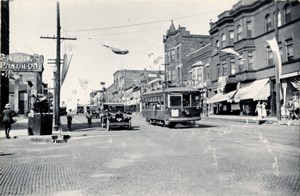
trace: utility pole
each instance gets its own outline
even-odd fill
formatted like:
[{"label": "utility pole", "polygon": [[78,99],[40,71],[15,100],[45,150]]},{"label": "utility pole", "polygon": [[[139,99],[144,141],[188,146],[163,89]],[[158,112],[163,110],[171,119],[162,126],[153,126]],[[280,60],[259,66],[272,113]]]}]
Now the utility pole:
[{"label": "utility pole", "polygon": [[55,125],[54,126],[55,129],[58,130],[60,125],[60,116],[59,112],[60,108],[60,92],[61,88],[60,75],[61,68],[60,67],[61,64],[60,59],[61,40],[76,40],[76,38],[65,38],[61,37],[60,30],[61,30],[60,21],[60,15],[59,2],[57,2],[57,36],[49,37],[48,36],[46,37],[42,36],[39,38],[44,39],[56,39],[56,64],[57,70],[55,74],[56,75],[55,79],[55,87],[54,85],[55,91],[55,100],[54,98],[55,111],[53,112],[54,116]]},{"label": "utility pole", "polygon": [[[282,66],[278,64],[280,63],[278,62],[279,63],[275,63],[275,82],[276,100],[276,112],[277,120],[279,121],[281,120],[280,107],[280,91],[281,87],[280,80],[279,66]],[[278,0],[275,0],[275,37],[277,44],[279,40],[278,39],[279,35],[278,34]]]}]

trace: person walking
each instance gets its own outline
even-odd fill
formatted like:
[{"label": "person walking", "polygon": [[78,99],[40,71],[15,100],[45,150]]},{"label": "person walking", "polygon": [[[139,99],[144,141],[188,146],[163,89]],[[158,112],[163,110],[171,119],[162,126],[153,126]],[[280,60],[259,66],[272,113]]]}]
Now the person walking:
[{"label": "person walking", "polygon": [[72,121],[73,117],[72,111],[70,108],[67,114],[67,121],[68,129],[71,130]]},{"label": "person walking", "polygon": [[13,115],[13,112],[10,107],[10,104],[9,103],[5,105],[5,109],[3,111],[3,117],[2,122],[4,126],[5,130],[5,134],[7,139],[10,139],[9,133],[11,129],[11,124],[15,123],[14,122],[13,117],[12,119]]},{"label": "person walking", "polygon": [[294,115],[297,120],[299,119],[299,100],[295,99],[294,99],[293,103],[294,107]]},{"label": "person walking", "polygon": [[265,118],[267,116],[267,112],[266,109],[267,103],[265,102],[263,102],[261,106],[261,114],[262,118]]},{"label": "person walking", "polygon": [[292,98],[291,97],[287,105],[287,108],[289,112],[289,119],[293,120],[294,118],[294,114],[295,112],[294,107],[294,103]]},{"label": "person walking", "polygon": [[92,117],[90,113],[90,111],[88,111],[86,116],[88,123],[89,128],[90,127],[92,123]]},{"label": "person walking", "polygon": [[260,101],[257,102],[259,103],[257,103],[255,112],[257,113],[259,119],[260,118],[262,117],[262,105]]}]

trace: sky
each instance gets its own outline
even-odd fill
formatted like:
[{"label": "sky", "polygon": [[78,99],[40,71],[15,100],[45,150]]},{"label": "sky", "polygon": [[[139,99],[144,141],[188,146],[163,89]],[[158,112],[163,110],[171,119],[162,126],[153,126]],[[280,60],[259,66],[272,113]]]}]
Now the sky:
[{"label": "sky", "polygon": [[[100,82],[105,82],[105,86],[109,87],[113,82],[113,73],[120,69],[135,70],[162,70],[163,58],[156,66],[153,61],[158,56],[164,57],[163,37],[173,21],[176,29],[180,26],[185,27],[192,34],[198,34],[209,35],[209,21],[215,22],[219,14],[230,9],[239,0],[73,0],[59,0],[60,13],[61,37],[74,38],[78,40],[64,40],[61,44],[61,59],[66,52],[72,57],[66,78],[61,88],[61,101],[74,105],[77,100],[81,103],[89,101],[89,92],[100,89]],[[43,36],[56,36],[57,14],[57,1],[49,0],[12,0],[10,4],[10,53],[20,52],[30,54],[44,55],[44,63],[43,82],[53,87],[53,76],[51,60],[56,58],[56,40],[39,38]],[[109,49],[103,46],[103,44],[117,48],[130,50],[127,55],[116,55]],[[79,80],[88,80],[88,88],[84,90],[79,84]],[[154,54],[149,58],[150,53]]]}]

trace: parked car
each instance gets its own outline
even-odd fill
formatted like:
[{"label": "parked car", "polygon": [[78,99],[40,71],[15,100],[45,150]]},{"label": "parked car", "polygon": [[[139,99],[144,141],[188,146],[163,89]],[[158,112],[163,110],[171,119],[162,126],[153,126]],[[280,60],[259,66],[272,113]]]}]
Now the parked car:
[{"label": "parked car", "polygon": [[100,118],[101,126],[109,131],[110,129],[115,127],[122,128],[132,129],[131,121],[131,117],[124,113],[124,104],[118,103],[104,103],[103,106],[104,113],[101,113]]}]

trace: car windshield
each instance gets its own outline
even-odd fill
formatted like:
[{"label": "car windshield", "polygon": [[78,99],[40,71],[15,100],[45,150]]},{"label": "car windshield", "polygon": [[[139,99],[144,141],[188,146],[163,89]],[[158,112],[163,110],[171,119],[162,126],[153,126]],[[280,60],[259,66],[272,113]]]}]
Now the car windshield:
[{"label": "car windshield", "polygon": [[104,105],[104,110],[107,110],[111,112],[115,112],[119,111],[124,112],[124,106],[120,105]]}]

